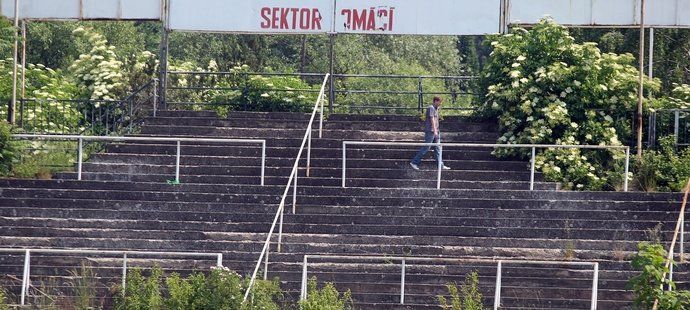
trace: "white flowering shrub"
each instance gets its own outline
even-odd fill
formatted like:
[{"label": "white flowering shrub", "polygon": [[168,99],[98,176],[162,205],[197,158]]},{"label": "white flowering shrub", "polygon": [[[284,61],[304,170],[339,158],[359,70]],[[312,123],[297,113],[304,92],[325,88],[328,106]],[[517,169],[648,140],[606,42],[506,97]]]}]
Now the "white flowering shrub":
[{"label": "white flowering shrub", "polygon": [[675,83],[670,95],[670,96],[657,99],[651,100],[649,110],[654,111],[657,109],[690,109],[690,85],[684,84],[680,85]]},{"label": "white flowering shrub", "polygon": [[[483,117],[498,118],[501,133],[498,143],[517,144],[542,144],[603,145],[618,146],[631,137],[630,117],[637,104],[638,71],[634,66],[635,59],[629,54],[619,55],[601,52],[594,43],[576,44],[566,28],[558,25],[550,19],[544,19],[529,31],[521,28],[513,29],[509,35],[491,37],[492,53],[480,80],[483,100],[479,112]],[[539,152],[535,166],[542,171],[548,180],[561,182],[565,188],[589,190],[616,189],[622,182],[623,151],[608,150],[551,149]],[[501,157],[527,157],[528,149],[497,149],[494,153]],[[645,89],[656,91],[659,87],[659,81],[647,79]]]},{"label": "white flowering shrub", "polygon": [[125,86],[123,82],[123,62],[119,60],[115,52],[115,47],[109,45],[106,39],[100,34],[89,28],[79,27],[72,32],[75,38],[83,40],[92,48],[88,53],[80,55],[78,59],[69,68],[76,79],[80,89],[81,97],[96,100],[116,100],[123,92]]}]

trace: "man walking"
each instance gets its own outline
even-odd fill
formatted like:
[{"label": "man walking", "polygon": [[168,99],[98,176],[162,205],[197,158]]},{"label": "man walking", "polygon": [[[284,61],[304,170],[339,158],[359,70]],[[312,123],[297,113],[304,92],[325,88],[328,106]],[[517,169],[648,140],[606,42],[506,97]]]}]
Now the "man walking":
[{"label": "man walking", "polygon": [[[439,118],[439,110],[443,100],[437,96],[433,98],[433,104],[429,106],[426,112],[425,127],[424,129],[425,133],[424,143],[440,143]],[[419,166],[423,157],[429,152],[431,146],[423,146],[417,153],[410,163],[410,166],[415,170],[419,170]],[[444,165],[441,157],[440,146],[434,146],[434,154],[437,164],[441,165],[443,170],[450,170],[450,168]]]}]

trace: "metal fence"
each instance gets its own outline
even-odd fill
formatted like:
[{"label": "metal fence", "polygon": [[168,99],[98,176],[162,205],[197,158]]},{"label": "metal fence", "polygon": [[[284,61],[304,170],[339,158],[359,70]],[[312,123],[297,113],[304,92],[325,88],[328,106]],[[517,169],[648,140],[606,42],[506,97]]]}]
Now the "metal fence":
[{"label": "metal fence", "polygon": [[179,258],[190,259],[215,259],[215,265],[221,267],[223,263],[223,253],[178,252],[133,251],[90,250],[66,249],[44,249],[22,248],[0,248],[0,253],[7,255],[16,254],[23,255],[22,271],[19,303],[22,307],[27,304],[27,297],[30,296],[30,289],[33,287],[31,279],[32,262],[32,255],[43,254],[54,257],[60,255],[73,255],[86,256],[89,260],[108,258],[121,258],[121,273],[122,277],[121,282],[123,294],[126,286],[127,269],[132,267],[127,265],[134,259],[138,258],[140,259],[145,258],[158,260]]},{"label": "metal fence", "polygon": [[[359,141],[343,141],[342,152],[342,166],[341,187],[346,188],[347,152],[347,145],[378,146],[439,146],[439,157],[442,158],[443,147],[490,148],[531,148],[530,171],[530,182],[529,189],[534,190],[535,167],[536,151],[537,148],[544,149],[614,149],[624,150],[626,155],[624,172],[623,177],[623,183],[624,191],[628,191],[628,177],[630,158],[630,148],[626,146],[585,145],[555,145],[533,144],[485,144],[463,143],[422,143],[400,142],[381,142]],[[441,189],[442,161],[437,163],[437,189]]]},{"label": "metal fence", "polygon": [[[445,110],[456,111],[474,111],[473,105],[476,101],[475,86],[476,76],[425,76],[395,75],[336,74],[331,76],[327,89],[329,112],[350,113],[385,112],[390,113],[415,114],[422,110],[426,104],[430,104],[434,95],[446,98]],[[325,74],[320,73],[277,73],[229,72],[170,71],[168,82],[165,86],[166,104],[168,108],[190,108],[196,105],[207,105],[224,107],[230,110],[253,111],[262,106],[251,100],[257,100],[251,93],[261,92],[319,94],[318,84]],[[298,78],[311,87],[307,88],[271,87],[268,83],[261,86],[252,85],[251,80],[260,77],[273,77]],[[293,103],[293,107],[281,107],[288,110],[309,112],[309,98],[305,97],[301,102]],[[365,85],[377,85],[376,89],[365,89]]]},{"label": "metal fence", "polygon": [[182,142],[197,144],[199,143],[252,144],[260,144],[262,149],[261,154],[261,167],[260,184],[263,186],[265,182],[266,140],[252,139],[234,139],[212,138],[194,138],[172,137],[136,137],[114,136],[92,136],[70,135],[39,135],[19,134],[11,136],[15,139],[44,140],[74,140],[78,141],[77,154],[77,176],[78,180],[82,180],[82,166],[84,158],[83,151],[85,141],[107,141],[111,142],[122,141],[153,142],[176,142],[175,171],[175,183],[180,183],[180,172],[181,150]]},{"label": "metal fence", "polygon": [[19,99],[19,116],[17,120],[17,124],[25,133],[106,135],[113,134],[123,134],[132,133],[151,112],[155,113],[158,103],[158,96],[157,91],[158,81],[154,79],[141,86],[123,100],[102,100],[80,99],[65,100],[59,99]]},{"label": "metal fence", "polygon": [[308,270],[310,259],[330,263],[337,266],[339,262],[347,261],[364,262],[383,262],[387,263],[396,262],[400,262],[400,300],[399,304],[405,305],[405,297],[407,281],[407,271],[410,266],[409,262],[434,263],[483,263],[496,264],[496,271],[493,309],[499,309],[501,306],[501,293],[503,273],[504,266],[509,264],[514,265],[523,265],[536,266],[540,265],[559,266],[584,266],[593,268],[591,303],[591,309],[596,310],[598,301],[598,290],[599,266],[597,262],[550,261],[534,260],[473,259],[453,258],[425,257],[405,257],[383,256],[361,256],[351,255],[347,256],[339,255],[304,255],[302,266],[302,272],[300,293],[300,300],[305,300],[308,296],[307,284],[308,280]]},{"label": "metal fence", "polygon": [[667,136],[673,136],[673,143],[676,147],[681,146],[690,146],[690,110],[676,109],[670,109],[668,110],[658,110],[648,113],[647,132],[647,147],[654,147],[659,145],[660,139]]}]

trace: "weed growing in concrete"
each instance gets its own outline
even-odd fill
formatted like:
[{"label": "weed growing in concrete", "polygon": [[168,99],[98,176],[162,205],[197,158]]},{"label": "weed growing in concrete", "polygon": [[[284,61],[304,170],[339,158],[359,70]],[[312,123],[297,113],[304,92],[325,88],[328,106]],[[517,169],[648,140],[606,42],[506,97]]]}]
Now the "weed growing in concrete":
[{"label": "weed growing in concrete", "polygon": [[479,281],[477,272],[475,270],[466,276],[465,280],[459,290],[456,283],[449,283],[446,285],[448,289],[450,297],[450,304],[445,296],[438,296],[439,303],[442,309],[451,310],[483,310],[484,308],[482,301],[482,296],[479,290]]},{"label": "weed growing in concrete", "polygon": [[307,299],[299,302],[299,306],[300,310],[335,310],[354,309],[350,290],[345,291],[342,295],[338,292],[333,283],[328,282],[320,289],[318,289],[316,276],[309,279],[307,286]]}]

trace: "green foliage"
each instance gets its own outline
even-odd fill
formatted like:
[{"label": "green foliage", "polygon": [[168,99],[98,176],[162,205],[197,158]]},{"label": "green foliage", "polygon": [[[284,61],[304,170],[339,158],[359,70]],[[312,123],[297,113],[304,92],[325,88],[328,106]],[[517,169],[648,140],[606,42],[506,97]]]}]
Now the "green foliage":
[{"label": "green foliage", "polygon": [[690,85],[685,84],[679,85],[674,83],[671,92],[670,96],[657,99],[651,100],[649,107],[648,105],[649,110],[653,111],[657,109],[690,109]]},{"label": "green foliage", "polygon": [[0,288],[0,310],[9,310],[8,302],[6,296],[6,294],[3,288],[1,286]]},{"label": "green foliage", "polygon": [[121,310],[152,310],[163,309],[164,303],[161,291],[161,284],[162,270],[159,268],[153,268],[151,274],[148,278],[142,274],[141,270],[137,268],[133,268],[128,271],[126,281],[126,285],[123,296],[120,289],[116,301],[116,309]]},{"label": "green foliage", "polygon": [[479,283],[477,271],[475,271],[467,275],[460,289],[459,290],[456,283],[449,283],[446,285],[449,291],[450,297],[450,304],[445,296],[438,296],[439,303],[442,309],[453,310],[483,310],[484,308],[482,300],[482,296],[479,290]]},{"label": "green foliage", "polygon": [[80,56],[70,67],[71,72],[75,77],[80,90],[81,97],[97,100],[101,99],[112,100],[117,99],[123,92],[124,84],[122,70],[123,63],[118,58],[115,52],[115,46],[108,45],[108,41],[100,34],[89,28],[79,27],[73,31],[75,39],[84,40],[91,48],[89,52]]},{"label": "green foliage", "polygon": [[[594,43],[576,44],[565,28],[548,19],[544,19],[529,31],[517,28],[507,35],[493,37],[491,44],[493,51],[481,77],[484,102],[480,109],[482,116],[493,118],[498,116],[501,134],[498,143],[517,144],[589,144],[619,146],[631,136],[631,125],[626,116],[627,111],[633,111],[637,101],[638,70],[634,66],[634,57],[629,54],[619,55],[601,52]],[[549,180],[562,182],[565,188],[588,190],[598,190],[618,187],[622,180],[620,169],[624,153],[620,151],[559,149],[542,151],[536,159],[536,167],[542,171]],[[527,157],[528,149],[496,149],[495,154],[501,157]],[[654,91],[660,87],[658,81],[646,80],[646,89]]]},{"label": "green foliage", "polygon": [[95,309],[97,308],[95,304],[97,291],[97,284],[96,275],[92,267],[89,265],[82,263],[82,264],[79,270],[73,270],[69,271],[72,281],[68,285],[72,288],[74,297],[73,308],[79,310]]},{"label": "green foliage", "polygon": [[222,267],[212,269],[208,276],[202,272],[195,273],[184,278],[175,273],[165,279],[165,288],[162,287],[162,271],[158,268],[154,269],[150,277],[144,277],[138,269],[131,270],[127,277],[127,285],[124,298],[118,291],[117,309],[131,310],[138,309],[202,310],[221,309],[256,309],[279,310],[278,301],[282,296],[278,280],[270,281],[259,280],[255,282],[250,297],[246,303],[242,303],[245,291],[248,285],[248,281],[235,272]]},{"label": "green foliage", "polygon": [[307,299],[300,301],[299,306],[301,310],[335,310],[354,309],[350,289],[341,295],[332,283],[328,282],[320,289],[318,289],[316,276],[309,279],[307,286]]},{"label": "green foliage", "polygon": [[13,48],[15,33],[15,29],[10,21],[4,17],[0,17],[0,59],[7,57],[11,57],[12,52]]},{"label": "green foliage", "polygon": [[12,169],[12,176],[19,178],[29,178],[50,179],[54,173],[67,171],[73,168],[76,158],[75,149],[76,151],[76,142],[38,141],[17,141],[13,144],[16,150],[15,160]]},{"label": "green foliage", "polygon": [[12,126],[5,121],[0,119],[0,176],[6,176],[12,171],[12,167],[15,160],[17,156],[15,147],[11,140],[11,132]]},{"label": "green foliage", "polygon": [[648,191],[681,191],[685,186],[690,175],[690,149],[686,148],[680,150],[676,150],[673,136],[669,136],[660,139],[660,144],[658,150],[648,150],[644,152],[642,160],[636,163],[636,180],[639,188]]},{"label": "green foliage", "polygon": [[[638,245],[638,252],[632,260],[632,265],[635,270],[641,272],[629,280],[629,286],[633,291],[635,298],[634,300],[636,305],[645,309],[651,309],[655,301],[658,300],[658,309],[664,310],[687,309],[690,305],[690,291],[679,291],[675,289],[675,283],[667,278],[669,270],[665,265],[667,253],[662,245],[643,242]],[[675,290],[670,291],[664,289],[669,286]]]}]

